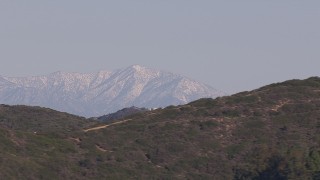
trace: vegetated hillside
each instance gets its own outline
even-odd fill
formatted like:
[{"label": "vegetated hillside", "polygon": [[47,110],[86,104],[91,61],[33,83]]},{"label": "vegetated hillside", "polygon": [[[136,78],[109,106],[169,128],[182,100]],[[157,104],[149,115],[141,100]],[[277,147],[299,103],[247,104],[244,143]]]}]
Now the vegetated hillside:
[{"label": "vegetated hillside", "polygon": [[73,142],[79,140],[71,137],[77,134],[82,134],[82,129],[97,123],[81,117],[55,111],[50,109],[37,107],[0,105],[0,168],[0,179],[57,179],[58,177],[62,179],[69,179],[74,176],[74,168],[78,168],[76,157],[82,153],[76,150],[76,147]]},{"label": "vegetated hillside", "polygon": [[57,137],[44,134],[39,135],[2,126],[0,130],[1,165],[0,176],[5,177],[25,177],[50,179],[86,179],[90,178],[105,179],[320,179],[320,78],[314,77],[304,80],[293,80],[263,87],[254,91],[240,93],[232,96],[213,99],[202,99],[183,106],[173,106],[128,117],[125,121],[107,125],[94,125],[82,132],[76,131],[67,136]]},{"label": "vegetated hillside", "polygon": [[125,108],[118,111],[117,112],[108,114],[97,118],[97,120],[105,122],[110,121],[122,119],[128,116],[133,115],[144,112],[149,111],[148,109],[144,108],[140,108],[133,106],[131,107]]},{"label": "vegetated hillside", "polygon": [[59,112],[51,109],[38,107],[33,107],[20,105],[18,106],[0,105],[0,126],[10,129],[23,131],[43,133],[53,133],[57,134],[61,133],[78,131],[82,129],[95,123],[83,117],[73,115],[66,113]]}]

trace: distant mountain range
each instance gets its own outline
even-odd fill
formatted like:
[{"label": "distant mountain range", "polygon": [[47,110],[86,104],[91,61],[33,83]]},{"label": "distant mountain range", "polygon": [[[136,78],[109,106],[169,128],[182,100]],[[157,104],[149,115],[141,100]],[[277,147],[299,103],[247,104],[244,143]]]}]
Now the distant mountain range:
[{"label": "distant mountain range", "polygon": [[74,114],[88,117],[99,116],[116,111],[123,108],[133,106],[152,108],[162,107],[170,105],[175,105],[184,104],[200,98],[209,97],[214,98],[218,96],[224,95],[224,93],[202,83],[190,79],[183,76],[157,70],[151,69],[137,65],[134,65],[123,69],[112,71],[102,71],[95,73],[78,73],[56,72],[45,76],[25,77],[8,77],[0,76],[0,103],[14,105],[19,104],[46,107]]}]

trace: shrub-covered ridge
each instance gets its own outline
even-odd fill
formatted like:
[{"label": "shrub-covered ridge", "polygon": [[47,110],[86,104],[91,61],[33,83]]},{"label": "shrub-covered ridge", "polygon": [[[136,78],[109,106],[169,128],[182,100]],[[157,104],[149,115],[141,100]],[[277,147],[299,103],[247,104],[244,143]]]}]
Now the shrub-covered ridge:
[{"label": "shrub-covered ridge", "polygon": [[[1,166],[0,175],[7,178],[52,179],[86,179],[90,178],[103,179],[320,179],[320,80],[317,76],[304,80],[292,80],[266,86],[250,92],[244,92],[230,96],[214,99],[203,99],[181,106],[173,106],[130,116],[108,125],[95,123],[85,119],[45,109],[32,110],[26,107],[28,113],[16,109],[20,107],[0,106],[0,134]],[[102,127],[87,131],[83,130],[96,127]],[[8,107],[13,113],[8,113]]]}]

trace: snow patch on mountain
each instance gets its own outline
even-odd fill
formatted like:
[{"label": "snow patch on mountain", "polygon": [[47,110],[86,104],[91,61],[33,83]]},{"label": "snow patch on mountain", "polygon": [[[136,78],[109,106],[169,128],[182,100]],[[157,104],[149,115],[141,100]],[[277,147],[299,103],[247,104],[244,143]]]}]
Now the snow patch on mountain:
[{"label": "snow patch on mountain", "polygon": [[152,69],[137,65],[134,65],[127,68],[113,71],[102,71],[95,73],[78,73],[56,72],[45,76],[23,77],[0,77],[0,103],[13,105],[20,104],[49,107],[54,109],[88,117],[98,116],[113,112],[126,107],[133,106],[151,108],[164,107],[170,105],[184,104],[197,99],[207,97],[215,97],[224,95],[224,93],[202,83],[197,82],[186,77],[167,72]]}]

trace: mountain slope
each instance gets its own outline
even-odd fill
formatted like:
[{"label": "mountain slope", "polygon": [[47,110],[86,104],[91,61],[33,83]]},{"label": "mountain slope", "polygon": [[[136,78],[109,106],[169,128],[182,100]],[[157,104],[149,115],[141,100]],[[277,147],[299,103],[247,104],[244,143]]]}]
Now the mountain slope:
[{"label": "mountain slope", "polygon": [[75,144],[79,139],[73,137],[82,132],[82,128],[87,128],[98,123],[80,117],[55,111],[50,109],[37,107],[0,105],[0,167],[1,165],[0,175],[1,179],[75,179],[75,171],[78,167],[75,155],[81,156],[81,152],[77,151]]},{"label": "mountain slope", "polygon": [[66,134],[69,132],[79,131],[84,128],[92,125],[97,123],[90,120],[77,116],[66,113],[62,113],[51,109],[38,107],[32,107],[20,105],[14,106],[4,105],[0,105],[0,126],[6,128],[17,131],[33,132],[43,133]]},{"label": "mountain slope", "polygon": [[127,117],[133,115],[144,112],[149,111],[149,110],[145,108],[140,108],[136,107],[132,106],[134,107],[125,108],[118,111],[117,112],[108,114],[97,118],[97,120],[104,122],[106,122],[116,120],[122,119]]},{"label": "mountain slope", "polygon": [[[144,178],[173,179],[319,179],[320,174],[320,78],[315,77],[304,80],[293,80],[282,83],[270,85],[253,91],[240,93],[232,96],[214,99],[202,99],[183,106],[173,106],[160,110],[148,112],[143,115],[128,117],[130,121],[89,132],[82,141],[93,144],[99,144],[99,148],[114,151],[107,162],[114,168],[107,168],[102,165],[97,167],[111,170],[117,167],[128,174],[132,173]],[[102,137],[113,137],[101,141]]]},{"label": "mountain slope", "polygon": [[88,117],[97,116],[113,112],[126,107],[135,106],[151,108],[162,107],[173,104],[175,105],[182,104],[204,97],[216,97],[224,94],[208,86],[181,76],[135,65],[127,68],[114,71],[101,71],[97,73],[86,73],[88,74],[58,72],[45,76],[17,78],[4,77],[0,77],[0,103],[13,105],[18,104],[47,107],[62,111],[84,116]]},{"label": "mountain slope", "polygon": [[[319,179],[320,173],[320,78],[314,77],[304,80],[293,80],[266,86],[256,90],[215,99],[201,99],[185,105],[173,106],[130,116],[123,120],[115,123],[107,124],[92,122],[95,124],[80,123],[75,130],[67,133],[62,133],[61,129],[68,129],[64,123],[68,123],[67,119],[61,120],[65,115],[56,112],[48,117],[33,119],[38,114],[46,114],[47,109],[29,110],[21,116],[20,110],[12,111],[20,106],[0,106],[0,120],[18,117],[26,117],[16,121],[22,124],[27,123],[32,119],[41,126],[49,117],[53,117],[53,127],[59,124],[61,128],[56,132],[35,134],[24,128],[14,128],[0,123],[0,163],[1,167],[0,174],[5,179],[17,179],[27,177],[31,179],[237,179]],[[9,109],[10,116],[3,117],[3,109]],[[84,120],[80,119],[72,122],[79,122]]]}]

